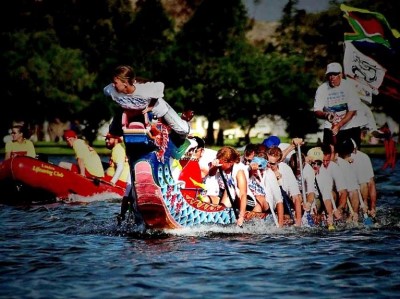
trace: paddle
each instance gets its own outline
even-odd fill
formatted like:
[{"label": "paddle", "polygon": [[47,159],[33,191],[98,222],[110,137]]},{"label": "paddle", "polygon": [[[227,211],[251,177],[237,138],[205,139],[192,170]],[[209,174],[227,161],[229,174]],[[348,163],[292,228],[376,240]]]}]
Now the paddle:
[{"label": "paddle", "polygon": [[[303,169],[303,163],[302,159],[301,148],[300,144],[297,144],[298,156],[300,171],[301,180],[302,192],[303,201],[304,205],[308,202],[307,201],[305,189],[305,185]],[[311,208],[310,206],[310,211],[305,211],[303,217],[308,222],[306,223],[310,226],[314,226],[314,222],[310,214],[311,214]],[[303,220],[302,220],[303,222],[305,221]]]},{"label": "paddle", "polygon": [[293,223],[295,223],[295,219],[291,209],[291,205],[290,204],[291,200],[286,192],[282,187],[283,186],[279,186],[282,196],[283,202],[286,208],[288,213],[289,213],[291,220],[292,218]]},{"label": "paddle", "polygon": [[364,225],[365,225],[369,226],[373,224],[373,221],[369,216],[367,212],[367,208],[362,197],[362,195],[359,188],[358,190],[357,188],[359,197],[360,205],[363,211],[363,221]]},{"label": "paddle", "polygon": [[297,146],[298,152],[298,156],[300,171],[301,180],[302,192],[303,202],[306,203],[307,199],[306,200],[305,184],[303,170],[303,165],[302,161],[301,148],[299,143]]},{"label": "paddle", "polygon": [[[322,209],[325,211],[325,221],[327,222],[326,220],[328,216],[328,212],[326,207],[325,204],[322,194],[317,181],[317,177],[315,177],[315,185],[317,189],[318,195],[319,193],[319,197]],[[328,229],[330,229],[329,227]]]},{"label": "paddle", "polygon": [[234,207],[234,201],[230,193],[228,184],[221,168],[222,167],[218,167],[218,169],[222,178],[227,194],[231,204],[233,210],[236,218],[238,221],[239,217],[239,213]]},{"label": "paddle", "polygon": [[350,213],[352,216],[356,214],[355,213],[350,202],[349,198],[347,196],[347,203]]},{"label": "paddle", "polygon": [[114,187],[121,189],[125,189],[117,185],[114,185],[110,182],[100,179],[102,178],[95,177],[91,177],[93,178],[90,178],[97,187],[98,185],[99,187],[100,183]]}]

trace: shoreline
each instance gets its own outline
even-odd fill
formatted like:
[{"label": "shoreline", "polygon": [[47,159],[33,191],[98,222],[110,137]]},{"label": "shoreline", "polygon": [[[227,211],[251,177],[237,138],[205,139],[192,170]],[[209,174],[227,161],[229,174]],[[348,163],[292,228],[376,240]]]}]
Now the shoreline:
[{"label": "shoreline", "polygon": [[[46,155],[74,155],[74,151],[68,147],[66,143],[43,142],[35,143],[36,153]],[[385,149],[383,144],[373,145],[366,144],[362,144],[360,150],[367,154],[371,157],[378,158],[385,158]],[[106,155],[111,154],[111,150],[107,149],[103,141],[99,141],[94,143],[93,147],[99,155]],[[315,143],[310,143],[303,146],[304,150],[307,151],[311,148],[317,146]],[[397,158],[400,158],[400,144],[397,144]],[[0,151],[0,155],[4,155],[4,146]],[[210,147],[217,150],[220,147]]]}]

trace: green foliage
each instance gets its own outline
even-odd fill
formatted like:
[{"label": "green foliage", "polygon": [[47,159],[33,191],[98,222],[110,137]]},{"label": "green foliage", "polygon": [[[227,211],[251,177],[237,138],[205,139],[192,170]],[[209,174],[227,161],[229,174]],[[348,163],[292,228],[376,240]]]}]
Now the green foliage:
[{"label": "green foliage", "polygon": [[[20,103],[20,109],[14,109],[6,115],[8,121],[15,119],[23,119],[35,123],[57,116],[68,117],[87,106],[90,99],[85,97],[85,93],[90,96],[97,75],[88,73],[86,62],[83,60],[81,51],[77,49],[69,49],[61,47],[53,31],[49,31],[25,32],[18,31],[9,35],[8,47],[3,54],[3,64],[9,72],[7,79],[8,86],[7,101],[14,101]],[[32,111],[38,111],[34,115]]]},{"label": "green foliage", "polygon": [[[318,130],[315,119],[311,111],[314,94],[328,62],[342,60],[344,20],[337,1],[332,1],[329,10],[314,15],[297,9],[297,0],[288,1],[273,44],[261,48],[251,45],[244,35],[252,27],[241,0],[202,0],[198,1],[180,0],[181,10],[175,10],[174,18],[165,10],[161,1],[99,0],[16,0],[9,3],[7,15],[0,20],[0,56],[3,97],[3,102],[18,103],[18,109],[0,110],[0,127],[3,132],[7,130],[12,120],[22,119],[35,124],[56,117],[64,119],[76,119],[87,122],[88,140],[103,119],[109,119],[115,110],[115,104],[103,95],[103,87],[109,83],[111,71],[119,64],[133,65],[138,76],[153,80],[166,82],[165,99],[179,112],[185,109],[192,109],[199,115],[205,115],[209,122],[207,144],[214,144],[213,122],[220,120],[223,125],[235,120],[247,132],[265,115],[278,114],[288,122],[288,132],[291,137],[304,135]],[[398,14],[400,1],[353,0],[347,1],[348,5],[378,11],[385,15],[393,28],[400,28]],[[383,98],[379,102],[392,111],[398,111],[398,104]],[[176,26],[177,16],[184,20],[183,26]]]}]

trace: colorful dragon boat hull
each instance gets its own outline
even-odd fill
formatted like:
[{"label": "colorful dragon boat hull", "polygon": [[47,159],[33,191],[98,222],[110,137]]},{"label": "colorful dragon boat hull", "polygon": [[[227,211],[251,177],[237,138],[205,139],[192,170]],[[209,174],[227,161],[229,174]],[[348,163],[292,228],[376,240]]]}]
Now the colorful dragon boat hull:
[{"label": "colorful dragon boat hull", "polygon": [[[127,148],[127,153],[130,157],[132,173],[132,185],[135,187],[137,208],[143,219],[147,227],[153,229],[175,229],[209,224],[228,225],[237,223],[234,210],[221,205],[215,205],[203,202],[197,197],[189,196],[194,192],[186,192],[185,187],[174,180],[170,166],[170,159],[179,159],[182,155],[186,146],[184,142],[179,142],[180,146],[178,148],[175,142],[169,138],[169,133],[162,136],[163,142],[159,140],[159,145],[148,152],[142,149],[145,132],[136,132],[132,133],[125,133],[125,141]],[[259,213],[247,212],[244,220],[249,220],[254,218],[267,219],[267,213]],[[145,142],[146,146],[151,145],[152,141]],[[145,153],[142,155],[137,153],[139,152]]]},{"label": "colorful dragon boat hull", "polygon": [[63,201],[73,203],[84,203],[101,200],[112,199],[121,199],[125,193],[125,189],[117,186],[114,186],[105,181],[87,178],[76,173],[53,164],[34,158],[23,156],[17,156],[4,161],[0,165],[0,201],[9,204],[16,204],[22,201],[48,202],[55,201]]},{"label": "colorful dragon boat hull", "polygon": [[[144,160],[136,162],[134,169],[136,177],[135,185],[137,197],[137,205],[143,219],[148,228],[161,229],[175,229],[179,228],[210,224],[214,224],[227,225],[236,223],[236,217],[233,209],[220,205],[214,205],[203,202],[196,198],[185,196],[180,184],[176,183],[171,176],[170,169],[168,165],[161,163],[153,165],[148,161]],[[267,213],[259,213],[247,212],[245,217],[246,221],[254,218],[267,219]]]}]

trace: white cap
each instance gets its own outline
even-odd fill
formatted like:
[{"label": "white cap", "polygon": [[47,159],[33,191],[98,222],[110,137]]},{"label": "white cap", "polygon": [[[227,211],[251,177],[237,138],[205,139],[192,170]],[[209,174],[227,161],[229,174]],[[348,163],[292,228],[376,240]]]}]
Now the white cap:
[{"label": "white cap", "polygon": [[335,62],[333,63],[331,63],[327,65],[327,69],[325,74],[334,73],[342,73],[342,68],[340,64]]},{"label": "white cap", "polygon": [[320,147],[313,147],[315,148],[311,148],[307,153],[307,157],[310,158],[308,159],[313,161],[318,160],[323,161],[323,153]]},{"label": "white cap", "polygon": [[186,139],[190,142],[190,144],[187,148],[185,152],[186,153],[191,151],[192,150],[197,148],[198,144],[195,139],[190,138]]}]

